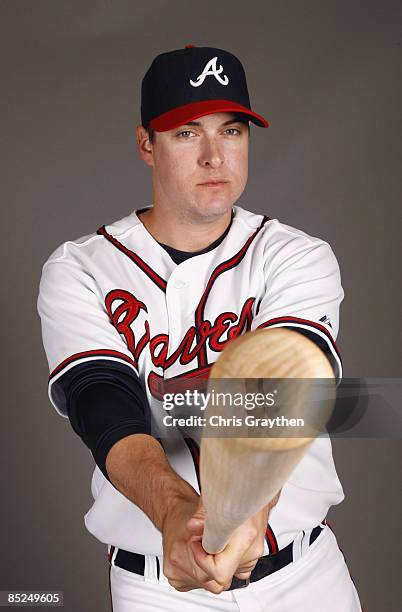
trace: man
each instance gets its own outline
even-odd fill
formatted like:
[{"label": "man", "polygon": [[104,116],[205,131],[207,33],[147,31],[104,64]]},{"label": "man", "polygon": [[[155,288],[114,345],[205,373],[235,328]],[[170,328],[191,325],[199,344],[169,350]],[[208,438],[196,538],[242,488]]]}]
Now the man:
[{"label": "man", "polygon": [[316,440],[275,501],[237,529],[223,553],[208,556],[200,546],[204,517],[198,478],[198,443],[177,428],[163,429],[163,391],[204,376],[231,338],[256,328],[288,327],[311,338],[327,355],[339,379],[342,366],[335,342],[338,330],[339,305],[343,297],[337,262],[328,244],[303,232],[235,205],[246,186],[248,169],[249,121],[268,128],[266,120],[251,110],[244,70],[238,59],[224,50],[190,46],[157,56],[142,81],[141,125],[136,128],[140,157],[152,170],[153,203],[92,234],[59,247],[44,264],[38,306],[50,371],[49,396],[59,414],[69,418],[73,428],[91,450],[97,465],[92,478],[93,506],[84,518],[89,531],[108,546],[112,603],[114,612],[163,610],[294,611],[360,611],[359,600],[342,555],[324,519],[330,506],[344,499],[334,466],[329,437]]}]

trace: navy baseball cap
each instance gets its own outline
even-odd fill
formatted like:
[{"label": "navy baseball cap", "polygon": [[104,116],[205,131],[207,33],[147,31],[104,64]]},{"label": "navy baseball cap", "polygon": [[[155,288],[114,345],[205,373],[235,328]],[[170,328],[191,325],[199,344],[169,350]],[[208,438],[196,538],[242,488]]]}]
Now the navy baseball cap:
[{"label": "navy baseball cap", "polygon": [[226,51],[220,49],[188,45],[184,48],[160,54],[154,60],[143,78],[141,92],[141,119],[144,129],[150,127],[156,131],[166,131],[187,123],[204,115],[221,112],[232,112],[246,115],[249,120],[261,127],[268,127],[268,122],[261,116],[251,110],[249,95],[244,68],[238,58]]}]

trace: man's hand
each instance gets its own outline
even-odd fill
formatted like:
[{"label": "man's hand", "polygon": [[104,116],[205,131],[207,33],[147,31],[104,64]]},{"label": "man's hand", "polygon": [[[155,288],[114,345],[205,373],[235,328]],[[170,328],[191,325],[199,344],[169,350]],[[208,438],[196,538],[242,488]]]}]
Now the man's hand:
[{"label": "man's hand", "polygon": [[170,584],[179,591],[188,591],[193,589],[202,588],[214,593],[219,593],[229,586],[234,574],[240,578],[247,578],[263,551],[263,545],[269,510],[276,503],[277,499],[270,503],[268,507],[247,521],[236,530],[225,550],[217,555],[209,555],[202,549],[201,542],[205,519],[205,515],[200,498],[196,491],[171,468],[159,443],[148,434],[133,434],[118,441],[110,450],[105,463],[111,482],[124,495],[143,510],[163,536],[164,565],[163,570]]},{"label": "man's hand", "polygon": [[218,584],[221,590],[218,592],[228,589],[234,576],[240,579],[248,579],[258,560],[263,554],[266,529],[270,510],[275,506],[279,498],[280,492],[272,501],[258,513],[243,523],[233,534],[225,549],[220,553],[213,555],[206,553],[201,544],[202,536],[202,529],[194,518],[190,519],[188,527],[193,534],[190,544],[197,565]]},{"label": "man's hand", "polygon": [[203,570],[196,562],[190,544],[195,532],[202,533],[205,517],[199,496],[194,490],[194,494],[183,495],[169,500],[161,530],[163,539],[163,572],[172,586],[179,591],[188,591],[199,588],[203,588],[213,593],[219,593],[223,590],[222,586],[215,581],[210,573]]}]

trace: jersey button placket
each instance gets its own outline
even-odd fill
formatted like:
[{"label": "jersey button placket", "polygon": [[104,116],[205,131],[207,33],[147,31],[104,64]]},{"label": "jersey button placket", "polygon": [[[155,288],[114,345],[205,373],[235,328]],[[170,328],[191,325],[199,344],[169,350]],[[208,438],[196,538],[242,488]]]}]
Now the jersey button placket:
[{"label": "jersey button placket", "polygon": [[[186,317],[185,313],[188,305],[189,297],[188,293],[190,284],[188,280],[179,277],[177,278],[171,278],[168,282],[166,294],[166,301],[169,332],[168,355],[170,356],[177,348],[182,341],[186,331],[185,327],[186,325],[185,321]],[[175,366],[172,364],[173,368],[170,372],[170,375],[174,375]]]}]

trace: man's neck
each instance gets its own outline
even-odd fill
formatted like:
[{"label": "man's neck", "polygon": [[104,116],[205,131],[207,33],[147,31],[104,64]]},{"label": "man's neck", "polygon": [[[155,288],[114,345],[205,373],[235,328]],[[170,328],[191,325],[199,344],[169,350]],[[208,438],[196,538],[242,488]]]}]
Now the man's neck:
[{"label": "man's neck", "polygon": [[225,214],[213,220],[209,219],[199,223],[194,222],[192,223],[183,218],[178,218],[173,215],[166,215],[160,214],[156,208],[152,208],[139,215],[139,218],[149,233],[159,242],[172,247],[178,250],[189,252],[196,252],[206,248],[221,236],[230,225],[232,209],[228,210]]}]

